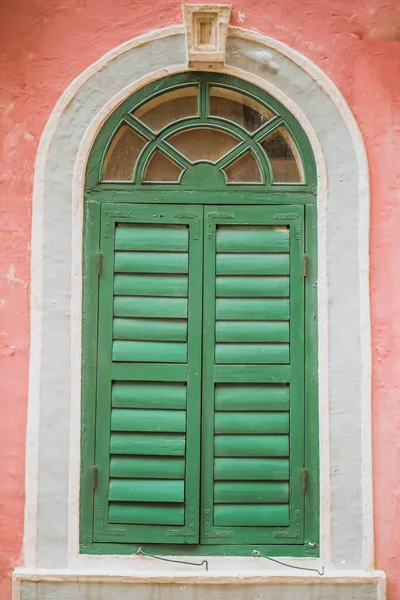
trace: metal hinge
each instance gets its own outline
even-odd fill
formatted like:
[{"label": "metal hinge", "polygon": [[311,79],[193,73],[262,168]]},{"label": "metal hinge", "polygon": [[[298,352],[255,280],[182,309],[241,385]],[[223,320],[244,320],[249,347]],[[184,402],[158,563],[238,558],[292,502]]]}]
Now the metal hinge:
[{"label": "metal hinge", "polygon": [[300,538],[300,534],[295,532],[294,533],[278,532],[274,532],[273,535],[274,538],[279,539],[296,539]]},{"label": "metal hinge", "polygon": [[190,532],[178,530],[168,530],[167,533],[168,536],[172,536],[189,537],[193,537],[196,535],[194,531],[188,531]]},{"label": "metal hinge", "polygon": [[308,259],[307,255],[303,255],[303,271],[304,277],[307,277],[308,275]]},{"label": "metal hinge", "polygon": [[212,530],[212,531],[205,533],[205,537],[208,538],[222,538],[229,537],[233,534],[232,533],[231,531],[219,530]]},{"label": "metal hinge", "polygon": [[304,468],[303,468],[301,472],[302,491],[305,492],[307,491],[308,485],[308,470]]},{"label": "metal hinge", "polygon": [[97,486],[98,478],[98,470],[97,466],[93,466],[92,469],[92,490],[96,490]]},{"label": "metal hinge", "polygon": [[103,254],[99,252],[97,255],[97,274],[100,276],[102,272]]}]

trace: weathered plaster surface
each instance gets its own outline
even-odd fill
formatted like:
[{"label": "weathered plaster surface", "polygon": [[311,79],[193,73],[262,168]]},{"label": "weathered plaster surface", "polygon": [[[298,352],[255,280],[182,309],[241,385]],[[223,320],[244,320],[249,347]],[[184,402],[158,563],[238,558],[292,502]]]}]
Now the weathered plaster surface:
[{"label": "weathered plaster surface", "polygon": [[[133,0],[95,1],[77,0],[24,3],[17,0],[0,4],[0,82],[0,273],[0,340],[1,419],[0,425],[0,599],[4,600],[10,596],[10,574],[14,565],[20,562],[23,514],[25,420],[26,416],[29,328],[28,314],[30,215],[33,165],[40,134],[57,99],[71,80],[105,52],[124,41],[157,27],[181,22],[181,4],[174,0],[160,0],[147,4]],[[400,560],[395,532],[399,530],[400,500],[398,477],[400,461],[398,391],[400,372],[398,365],[400,330],[399,314],[400,283],[397,273],[400,256],[399,213],[400,116],[399,112],[400,50],[395,42],[397,8],[394,1],[382,6],[378,0],[338,0],[322,4],[313,0],[295,2],[241,0],[233,4],[233,22],[281,40],[310,58],[328,74],[344,94],[361,127],[371,164],[371,267],[373,354],[373,380],[376,565],[387,570],[389,600],[395,600],[400,594]],[[17,282],[5,278],[12,264]]]},{"label": "weathered plaster surface", "polygon": [[[42,334],[38,344],[36,334],[31,335],[36,353],[42,356],[40,372],[33,364],[31,385],[38,380],[38,389],[31,390],[28,451],[39,436],[38,459],[28,461],[26,566],[46,569],[70,568],[72,560],[80,567],[104,564],[104,558],[78,556],[77,522],[79,479],[80,310],[82,205],[85,165],[91,144],[104,119],[132,91],[165,73],[187,70],[183,28],[172,28],[122,46],[77,80],[57,107],[44,133],[38,155],[35,185],[33,243],[32,265],[41,269],[42,280],[33,280],[32,306],[40,305]],[[321,454],[322,535],[321,540],[321,559],[344,569],[371,567],[370,515],[365,511],[365,497],[369,503],[368,490],[363,489],[362,459],[369,464],[369,454],[362,455],[363,448],[358,423],[366,422],[366,435],[370,429],[368,422],[369,393],[367,384],[363,384],[363,368],[369,381],[369,362],[361,362],[360,341],[369,346],[368,331],[362,333],[359,320],[368,309],[367,283],[362,296],[360,262],[367,247],[368,221],[368,195],[363,188],[367,185],[367,170],[362,142],[351,114],[340,96],[324,75],[305,60],[278,44],[244,31],[231,29],[224,71],[251,80],[273,93],[293,112],[308,133],[316,156],[320,185],[318,202],[319,258],[319,292],[321,438],[331,438],[330,454]],[[345,266],[329,243],[336,234],[339,247],[349,246],[351,253]],[[117,569],[123,564],[139,569],[137,560],[109,557],[107,563]],[[353,442],[344,459],[340,460],[344,429]],[[265,46],[275,68],[275,74],[265,73]],[[354,400],[353,405],[341,408],[350,383]],[[345,332],[349,350],[344,364],[342,339]],[[348,286],[351,303],[341,296],[342,285]],[[342,336],[329,334],[328,318],[333,331],[342,331]],[[254,565],[245,561],[240,568],[254,570]],[[336,303],[336,313],[327,307],[333,298]],[[326,168],[331,181],[328,187],[325,180]],[[36,429],[36,414],[39,410],[39,430]],[[351,499],[344,512],[344,498]],[[209,559],[216,568],[219,559]],[[364,230],[359,226],[363,214]]]}]

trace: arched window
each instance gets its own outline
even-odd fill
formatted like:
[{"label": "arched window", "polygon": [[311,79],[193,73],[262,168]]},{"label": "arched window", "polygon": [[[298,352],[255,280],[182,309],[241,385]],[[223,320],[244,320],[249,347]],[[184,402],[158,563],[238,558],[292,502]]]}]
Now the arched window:
[{"label": "arched window", "polygon": [[81,539],[83,551],[129,553],[141,546],[169,554],[249,554],[256,545],[276,554],[308,555],[307,540],[318,537],[318,460],[316,364],[316,247],[315,164],[307,136],[287,110],[263,91],[238,79],[217,74],[193,72],[160,79],[132,95],[107,119],[94,144],[87,167],[85,215]]}]

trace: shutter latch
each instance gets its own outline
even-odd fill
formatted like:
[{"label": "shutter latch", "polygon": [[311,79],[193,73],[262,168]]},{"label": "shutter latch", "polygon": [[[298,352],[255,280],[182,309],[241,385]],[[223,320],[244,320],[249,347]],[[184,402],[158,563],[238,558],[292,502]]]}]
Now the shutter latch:
[{"label": "shutter latch", "polygon": [[308,470],[304,468],[303,468],[301,472],[302,491],[305,492],[307,491],[308,485]]},{"label": "shutter latch", "polygon": [[98,470],[97,466],[93,466],[92,469],[92,490],[96,490],[97,489],[98,475]]}]

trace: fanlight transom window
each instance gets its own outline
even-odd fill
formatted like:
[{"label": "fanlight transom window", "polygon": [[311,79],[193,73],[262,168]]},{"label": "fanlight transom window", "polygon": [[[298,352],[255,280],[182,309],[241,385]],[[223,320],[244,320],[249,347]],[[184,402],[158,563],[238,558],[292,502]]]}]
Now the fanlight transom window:
[{"label": "fanlight transom window", "polygon": [[185,174],[198,164],[209,164],[218,172],[222,185],[294,186],[307,184],[307,178],[299,142],[276,101],[273,107],[266,99],[257,97],[248,89],[238,89],[237,80],[214,75],[193,73],[181,78],[182,83],[160,91],[156,89],[146,94],[144,88],[141,98],[123,114],[117,126],[110,132],[101,161],[101,183],[128,183],[136,185],[161,184],[185,184]]}]

